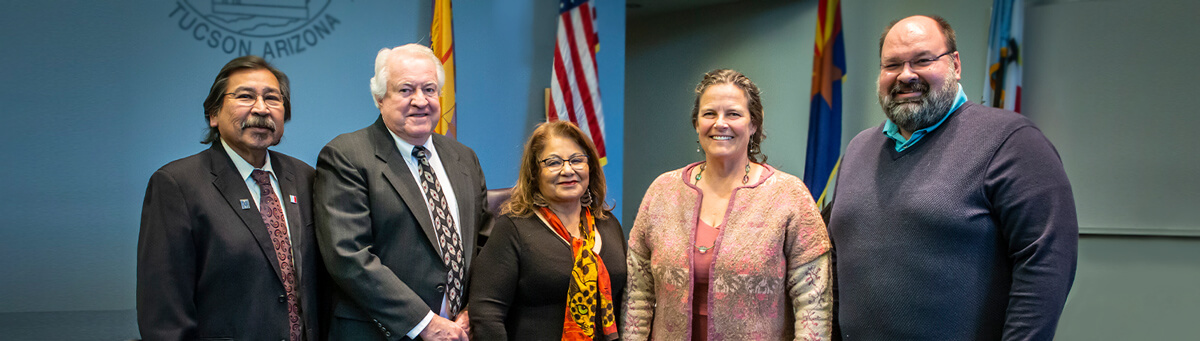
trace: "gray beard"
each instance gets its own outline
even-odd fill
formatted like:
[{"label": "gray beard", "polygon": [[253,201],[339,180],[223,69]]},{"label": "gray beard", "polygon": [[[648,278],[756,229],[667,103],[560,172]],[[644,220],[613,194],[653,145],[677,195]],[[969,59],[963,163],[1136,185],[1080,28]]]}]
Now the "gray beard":
[{"label": "gray beard", "polygon": [[[922,80],[917,83],[903,83],[893,85],[887,93],[879,92],[879,102],[887,118],[905,131],[912,132],[934,125],[944,117],[952,106],[957,94],[957,82],[946,82],[941,88],[930,91],[928,83]],[[901,90],[916,90],[924,93],[919,98],[901,101],[896,101],[893,96]]]}]

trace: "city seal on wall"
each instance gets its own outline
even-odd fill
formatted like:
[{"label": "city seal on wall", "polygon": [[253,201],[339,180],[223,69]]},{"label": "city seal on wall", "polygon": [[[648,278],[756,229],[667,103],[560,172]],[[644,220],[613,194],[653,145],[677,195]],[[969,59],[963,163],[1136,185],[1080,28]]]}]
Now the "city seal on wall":
[{"label": "city seal on wall", "polygon": [[326,12],[331,0],[178,0],[168,16],[176,21],[178,28],[197,41],[215,50],[234,55],[258,54],[265,58],[270,59],[299,54],[314,46],[331,35],[340,21],[332,15]]}]

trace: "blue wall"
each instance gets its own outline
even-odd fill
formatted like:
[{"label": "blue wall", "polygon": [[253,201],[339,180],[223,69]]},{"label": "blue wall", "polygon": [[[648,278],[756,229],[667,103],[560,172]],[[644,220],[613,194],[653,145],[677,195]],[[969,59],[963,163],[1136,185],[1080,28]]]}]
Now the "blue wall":
[{"label": "blue wall", "polygon": [[[0,102],[5,122],[0,133],[5,164],[0,173],[0,312],[133,309],[138,223],[147,179],[159,166],[207,148],[198,143],[206,129],[201,104],[218,69],[240,51],[227,54],[223,47],[250,46],[251,53],[263,54],[263,42],[272,42],[275,64],[292,78],[293,120],[287,124],[284,141],[274,149],[314,164],[319,149],[334,136],[367,126],[379,115],[367,90],[375,53],[381,48],[419,41],[426,43],[432,1],[343,0],[309,0],[317,5],[329,2],[318,17],[327,34],[305,23],[281,38],[249,38],[232,34],[193,13],[193,7],[203,12],[210,0],[148,1],[47,1],[8,3],[0,13],[0,66]],[[455,3],[460,141],[477,150],[490,187],[509,187],[515,182],[517,159],[526,136],[542,116],[542,89],[548,87],[557,1],[526,0],[505,2],[461,1]],[[601,51],[598,57],[610,153],[609,186],[618,206],[621,197],[623,157],[624,1],[599,1]],[[212,48],[208,42],[215,30],[222,34]],[[233,46],[221,44],[234,35]]]}]

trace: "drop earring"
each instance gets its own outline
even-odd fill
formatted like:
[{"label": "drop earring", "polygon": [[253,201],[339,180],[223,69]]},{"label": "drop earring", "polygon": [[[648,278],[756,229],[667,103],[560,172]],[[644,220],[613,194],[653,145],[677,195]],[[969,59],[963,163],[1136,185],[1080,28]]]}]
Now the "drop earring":
[{"label": "drop earring", "polygon": [[592,193],[590,190],[586,190],[584,197],[583,195],[580,200],[581,206],[588,207],[592,206],[592,199],[593,201]]}]

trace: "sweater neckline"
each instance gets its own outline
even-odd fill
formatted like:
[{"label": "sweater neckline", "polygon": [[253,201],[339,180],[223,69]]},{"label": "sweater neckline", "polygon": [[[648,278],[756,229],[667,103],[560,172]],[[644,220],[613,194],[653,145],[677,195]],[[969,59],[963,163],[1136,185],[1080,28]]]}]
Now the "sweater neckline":
[{"label": "sweater neckline", "polygon": [[[926,148],[925,146],[930,144],[946,131],[959,117],[965,114],[967,108],[974,104],[968,100],[955,111],[948,115],[940,125],[939,128],[931,131],[915,144],[901,151],[897,151],[890,145],[895,143],[895,140],[885,137],[884,149],[886,149],[891,160],[895,161],[905,156],[915,152],[915,150]],[[879,128],[883,130],[883,124]]]},{"label": "sweater neckline", "polygon": [[[757,181],[744,184],[734,187],[734,191],[743,188],[750,188],[757,187],[762,184],[775,173],[775,169],[771,166],[765,163],[756,163],[763,167],[763,171],[760,175]],[[680,180],[695,191],[700,192],[700,188],[690,181],[691,180],[689,176],[694,168],[706,162],[707,161],[698,161],[688,165],[681,169]]]}]

